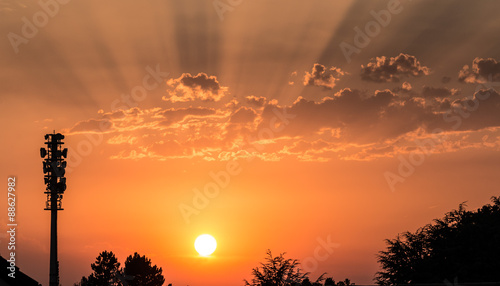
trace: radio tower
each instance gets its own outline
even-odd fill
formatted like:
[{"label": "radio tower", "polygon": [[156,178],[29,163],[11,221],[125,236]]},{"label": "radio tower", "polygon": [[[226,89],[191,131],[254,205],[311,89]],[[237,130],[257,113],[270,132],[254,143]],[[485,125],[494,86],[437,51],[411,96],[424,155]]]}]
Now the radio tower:
[{"label": "radio tower", "polygon": [[45,136],[47,148],[40,148],[40,154],[43,159],[44,157],[43,163],[44,181],[46,185],[46,191],[43,193],[47,194],[47,198],[45,210],[51,210],[51,230],[50,253],[50,267],[49,286],[59,286],[59,265],[57,255],[57,211],[62,210],[62,202],[63,194],[66,188],[66,178],[64,177],[66,165],[66,161],[62,158],[67,158],[67,148],[62,149],[64,135],[55,132],[52,134],[46,134]]}]

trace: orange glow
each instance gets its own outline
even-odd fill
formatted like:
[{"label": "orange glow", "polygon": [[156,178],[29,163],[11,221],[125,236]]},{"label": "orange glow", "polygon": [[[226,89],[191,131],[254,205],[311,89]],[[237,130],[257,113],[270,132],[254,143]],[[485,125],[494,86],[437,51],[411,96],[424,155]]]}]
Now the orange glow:
[{"label": "orange glow", "polygon": [[[2,175],[17,177],[18,263],[20,270],[48,286],[50,214],[43,210],[46,197],[38,149],[43,146],[43,135],[55,130],[64,134],[69,151],[64,211],[59,212],[59,253],[61,284],[72,285],[91,273],[90,265],[102,250],[114,251],[123,268],[127,256],[138,252],[163,269],[165,285],[218,286],[240,285],[263,260],[267,249],[300,260],[313,279],[326,272],[337,281],[346,278],[357,284],[371,284],[379,266],[375,255],[385,247],[384,240],[408,230],[413,231],[466,201],[471,210],[484,204],[499,191],[498,162],[500,158],[500,92],[494,83],[500,81],[500,48],[491,37],[499,32],[496,10],[483,3],[451,3],[437,1],[430,4],[401,0],[401,13],[392,13],[390,23],[362,47],[355,47],[356,29],[376,20],[372,14],[387,8],[387,3],[368,1],[245,1],[220,15],[212,3],[237,1],[90,1],[69,1],[35,34],[14,49],[8,37],[0,42],[2,143]],[[0,1],[1,32],[22,34],[24,17],[29,20],[42,8],[33,1]],[[217,248],[212,254],[202,258],[193,246],[195,237],[207,233],[216,238]],[[6,206],[2,201],[0,231],[6,232]],[[340,45],[344,42],[356,48],[347,59]],[[0,252],[4,258],[9,250],[2,238]]]}]

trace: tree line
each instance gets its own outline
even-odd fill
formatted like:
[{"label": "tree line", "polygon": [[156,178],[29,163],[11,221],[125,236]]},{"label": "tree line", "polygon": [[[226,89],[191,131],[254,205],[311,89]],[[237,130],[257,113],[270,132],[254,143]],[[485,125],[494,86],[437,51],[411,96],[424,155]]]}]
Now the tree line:
[{"label": "tree line", "polygon": [[150,259],[145,256],[141,256],[136,252],[126,258],[125,264],[124,268],[120,268],[120,264],[114,253],[111,251],[102,251],[97,257],[94,263],[90,264],[93,271],[89,276],[82,277],[79,283],[75,283],[74,286],[159,286],[164,284],[165,280],[162,274],[162,268],[152,264]]},{"label": "tree line", "polygon": [[[386,239],[387,249],[379,252],[377,256],[382,270],[376,273],[374,280],[377,284],[390,286],[424,284],[448,284],[459,279],[461,283],[500,283],[500,197],[491,197],[492,204],[487,204],[474,211],[467,211],[463,202],[457,209],[446,213],[444,217],[424,226],[413,232],[405,232],[392,239]],[[120,264],[112,251],[102,251],[91,266],[93,273],[83,278],[74,286],[162,286],[165,280],[162,274],[162,268],[152,264],[150,259],[135,253],[126,259],[124,268],[120,268]],[[308,272],[303,272],[297,259],[284,258],[285,252],[274,257],[269,249],[264,260],[259,267],[253,268],[251,281],[243,280],[245,286],[345,286],[356,285],[348,279],[337,282],[331,277],[325,277],[325,272],[312,282]]]},{"label": "tree line", "polygon": [[[152,264],[150,259],[145,256],[140,256],[137,252],[132,255],[128,256],[125,262],[125,267],[121,268],[117,258],[112,251],[103,251],[97,257],[94,263],[91,264],[92,273],[88,276],[82,277],[79,283],[75,283],[74,286],[161,286],[166,282],[162,273],[162,268]],[[244,279],[245,285],[252,286],[345,286],[356,285],[348,279],[337,282],[331,277],[325,278],[326,273],[322,274],[312,283],[307,272],[302,272],[299,261],[296,259],[284,258],[284,252],[274,258],[270,250],[267,250],[266,263],[261,263],[262,267],[254,268],[252,273],[254,277],[250,282]]]}]

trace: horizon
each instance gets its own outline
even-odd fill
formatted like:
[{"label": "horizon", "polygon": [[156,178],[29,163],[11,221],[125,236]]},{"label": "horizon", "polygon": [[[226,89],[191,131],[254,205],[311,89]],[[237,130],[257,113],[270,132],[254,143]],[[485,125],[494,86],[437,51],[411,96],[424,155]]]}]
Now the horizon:
[{"label": "horizon", "polygon": [[[123,267],[126,257],[137,251],[163,269],[165,285],[218,286],[240,285],[264,259],[267,250],[299,260],[313,279],[326,272],[337,281],[348,278],[357,285],[374,285],[375,273],[381,269],[375,255],[386,248],[385,240],[407,231],[414,231],[467,202],[467,210],[475,210],[499,195],[500,121],[500,42],[495,36],[500,31],[499,2],[413,1],[254,1],[151,0],[144,4],[129,0],[105,2],[60,0],[36,1],[0,0],[1,26],[1,116],[4,129],[1,174],[16,178],[16,267],[43,285],[49,285],[50,212],[44,211],[46,198],[40,152],[46,133],[62,133],[68,150],[67,187],[58,216],[58,245],[61,285],[72,285],[91,273],[90,265],[102,250],[113,251]],[[194,247],[196,237],[207,233],[217,240],[215,251],[203,258]],[[7,234],[8,229],[7,203],[1,203],[0,255],[8,260]]]}]

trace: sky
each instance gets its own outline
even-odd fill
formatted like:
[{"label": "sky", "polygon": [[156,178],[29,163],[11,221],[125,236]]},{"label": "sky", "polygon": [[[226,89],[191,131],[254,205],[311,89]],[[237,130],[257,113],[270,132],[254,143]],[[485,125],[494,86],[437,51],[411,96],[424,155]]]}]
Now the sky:
[{"label": "sky", "polygon": [[[371,284],[378,267],[376,254],[385,248],[385,240],[429,223],[466,201],[469,209],[477,209],[498,194],[500,145],[500,22],[496,19],[500,8],[498,1],[376,1],[152,0],[148,1],[0,0],[0,117],[2,124],[2,150],[0,171],[4,179],[16,176],[16,262],[22,271],[48,286],[50,226],[50,212],[44,211],[46,196],[39,148],[43,146],[45,133],[63,132],[68,153],[67,184],[58,223],[60,274],[62,285],[71,285],[91,273],[90,265],[102,250],[114,251],[122,265],[127,256],[135,252],[148,257],[163,270],[167,285],[240,285],[264,259],[267,249],[300,260],[313,279],[325,271],[336,280],[350,279],[357,284]],[[193,246],[196,236],[207,232],[215,237],[219,246],[211,257],[199,257]],[[0,255],[7,257],[7,204],[1,202]]]}]

